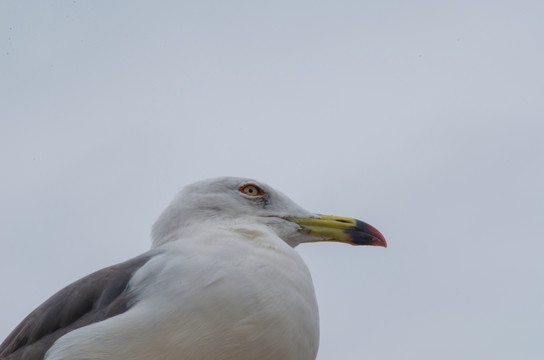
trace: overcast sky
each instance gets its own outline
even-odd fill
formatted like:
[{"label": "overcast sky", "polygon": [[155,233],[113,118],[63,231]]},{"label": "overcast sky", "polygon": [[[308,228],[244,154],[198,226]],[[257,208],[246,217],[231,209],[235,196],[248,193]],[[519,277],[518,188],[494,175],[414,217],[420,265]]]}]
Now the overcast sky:
[{"label": "overcast sky", "polygon": [[149,231],[157,216],[182,186],[204,178],[227,175],[251,177],[272,185],[312,212],[357,217],[379,228],[388,240],[389,248],[354,247],[334,243],[304,244],[297,248],[312,271],[320,309],[321,341],[318,359],[421,359],[544,359],[544,2],[540,1],[214,1],[54,1],[5,1],[0,4],[0,255],[0,341],[29,313],[58,289],[91,272],[142,253],[150,247]]}]

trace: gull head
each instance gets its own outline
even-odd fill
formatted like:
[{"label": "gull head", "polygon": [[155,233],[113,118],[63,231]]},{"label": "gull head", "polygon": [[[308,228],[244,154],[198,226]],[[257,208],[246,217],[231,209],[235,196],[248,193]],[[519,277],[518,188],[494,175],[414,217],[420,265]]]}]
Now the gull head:
[{"label": "gull head", "polygon": [[334,241],[357,245],[387,246],[384,236],[376,229],[363,221],[351,218],[312,213],[302,208],[282,193],[261,182],[251,179],[232,177],[222,177],[197,182],[187,186],[181,191],[159,217],[152,229],[153,247],[180,239],[185,230],[196,224],[205,223],[211,225],[219,223],[245,223],[262,224],[268,227],[287,243],[293,247],[305,242]]}]

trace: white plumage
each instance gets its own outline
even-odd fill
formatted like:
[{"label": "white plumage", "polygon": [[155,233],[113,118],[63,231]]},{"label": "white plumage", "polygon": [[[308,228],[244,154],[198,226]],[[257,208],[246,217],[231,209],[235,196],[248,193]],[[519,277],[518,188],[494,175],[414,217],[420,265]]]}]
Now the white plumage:
[{"label": "white plumage", "polygon": [[[56,339],[45,345],[46,360],[81,360],[85,359],[126,360],[280,359],[306,360],[315,359],[318,350],[319,334],[318,310],[311,278],[308,268],[293,247],[303,242],[332,240],[360,244],[385,246],[385,240],[377,230],[357,220],[312,214],[298,206],[282,194],[265,185],[252,180],[237,178],[221,178],[200,182],[186,187],[160,216],[153,228],[153,247],[149,252],[117,267],[126,269],[126,281],[115,288],[116,275],[103,281],[106,269],[89,276],[92,287],[101,286],[95,308],[111,309],[112,315],[99,315],[81,326],[77,325],[62,335],[58,329],[48,333]],[[10,359],[34,358],[36,340],[18,347],[13,344],[21,339],[12,334],[0,347],[0,356]],[[36,318],[58,303],[51,299],[27,318],[18,329],[36,327]],[[86,295],[84,286],[76,283],[66,292]],[[76,323],[93,312],[71,315],[71,323]],[[116,291],[115,296],[107,296],[107,291]]]}]

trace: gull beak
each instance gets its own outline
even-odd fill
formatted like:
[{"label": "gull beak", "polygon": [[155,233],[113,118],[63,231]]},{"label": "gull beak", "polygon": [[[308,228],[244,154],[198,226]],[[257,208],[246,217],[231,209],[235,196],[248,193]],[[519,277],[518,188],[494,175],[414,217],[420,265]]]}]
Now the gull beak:
[{"label": "gull beak", "polygon": [[383,235],[374,227],[362,221],[351,218],[328,215],[318,215],[314,218],[304,217],[289,217],[285,219],[300,225],[299,231],[306,235],[304,242],[333,241],[347,243],[353,245],[366,245],[387,247],[386,241]]}]

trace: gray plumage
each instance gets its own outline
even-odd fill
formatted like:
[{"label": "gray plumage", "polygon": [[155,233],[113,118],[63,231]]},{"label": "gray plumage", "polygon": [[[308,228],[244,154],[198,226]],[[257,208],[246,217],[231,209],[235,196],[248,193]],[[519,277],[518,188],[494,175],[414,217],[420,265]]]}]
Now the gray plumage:
[{"label": "gray plumage", "polygon": [[131,306],[131,294],[127,286],[132,275],[150,259],[152,255],[146,253],[128,261],[105,268],[89,275],[67,286],[48,299],[25,318],[11,333],[0,346],[0,359],[13,360],[41,360],[47,351],[56,340],[65,334],[78,328],[115,316],[124,312]]}]

